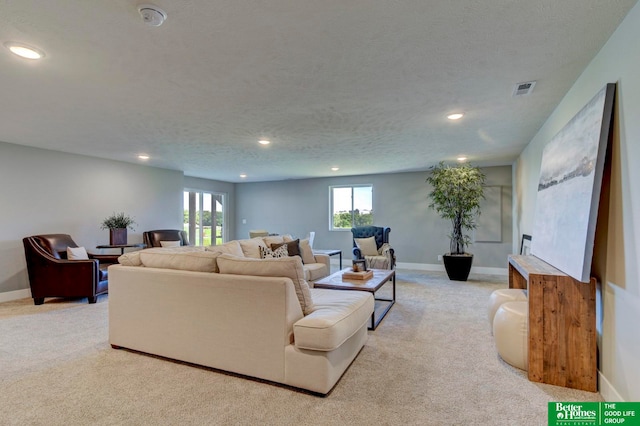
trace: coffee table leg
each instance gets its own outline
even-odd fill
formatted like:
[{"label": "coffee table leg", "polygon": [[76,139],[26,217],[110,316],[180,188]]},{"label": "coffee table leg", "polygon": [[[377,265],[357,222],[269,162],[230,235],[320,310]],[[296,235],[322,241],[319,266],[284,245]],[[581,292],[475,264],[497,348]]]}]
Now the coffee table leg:
[{"label": "coffee table leg", "polygon": [[371,325],[370,330],[375,330],[379,324],[386,315],[391,308],[395,304],[396,298],[396,274],[394,273],[392,277],[392,299],[375,298],[375,292],[374,295],[374,301],[385,301],[390,303],[386,307],[382,312],[378,320],[375,322],[375,307],[371,319]]}]

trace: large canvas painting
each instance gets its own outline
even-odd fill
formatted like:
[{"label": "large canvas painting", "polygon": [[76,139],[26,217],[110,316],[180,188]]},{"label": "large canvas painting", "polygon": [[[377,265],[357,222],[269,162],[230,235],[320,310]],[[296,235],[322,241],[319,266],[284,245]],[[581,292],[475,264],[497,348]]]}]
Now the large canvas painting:
[{"label": "large canvas painting", "polygon": [[612,116],[615,84],[607,84],[547,145],[543,152],[531,247],[531,253],[565,273],[582,282],[589,282],[597,215],[604,164]]}]

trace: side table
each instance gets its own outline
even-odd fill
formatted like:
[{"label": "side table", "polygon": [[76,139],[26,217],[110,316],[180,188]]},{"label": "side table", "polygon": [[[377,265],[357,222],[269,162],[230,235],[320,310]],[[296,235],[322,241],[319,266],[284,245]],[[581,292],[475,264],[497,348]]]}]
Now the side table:
[{"label": "side table", "polygon": [[141,243],[137,244],[133,244],[115,245],[109,245],[111,244],[103,245],[99,245],[95,247],[98,249],[119,249],[121,250],[121,254],[125,254],[124,253],[125,248],[142,248],[146,247],[146,245]]},{"label": "side table", "polygon": [[314,254],[322,254],[330,256],[339,255],[339,259],[340,269],[342,269],[342,251],[338,249],[314,249],[312,250]]}]

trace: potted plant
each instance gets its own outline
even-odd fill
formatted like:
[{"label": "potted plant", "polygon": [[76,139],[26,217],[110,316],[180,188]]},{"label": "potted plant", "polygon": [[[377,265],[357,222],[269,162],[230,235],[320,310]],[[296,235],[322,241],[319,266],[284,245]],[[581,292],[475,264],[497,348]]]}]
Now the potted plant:
[{"label": "potted plant", "polygon": [[110,245],[127,245],[127,228],[134,230],[133,225],[137,223],[129,216],[122,212],[118,213],[114,213],[103,220],[101,225],[101,229],[109,229],[110,233]]},{"label": "potted plant", "polygon": [[470,271],[473,259],[473,254],[465,252],[465,246],[470,243],[470,237],[463,232],[476,228],[475,218],[480,214],[480,201],[484,198],[483,187],[485,176],[479,168],[466,164],[450,166],[441,162],[430,169],[431,175],[425,180],[433,187],[429,195],[432,202],[429,207],[434,209],[442,218],[449,219],[452,225],[452,231],[450,235],[450,252],[443,256],[444,265],[450,280],[466,281]]}]

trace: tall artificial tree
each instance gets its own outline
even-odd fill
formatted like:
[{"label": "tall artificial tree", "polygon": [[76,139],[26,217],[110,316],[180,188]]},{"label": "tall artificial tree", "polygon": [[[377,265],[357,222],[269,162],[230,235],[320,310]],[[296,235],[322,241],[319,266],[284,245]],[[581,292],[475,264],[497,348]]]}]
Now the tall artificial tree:
[{"label": "tall artificial tree", "polygon": [[480,212],[480,202],[484,197],[483,188],[485,177],[480,168],[465,164],[453,166],[445,165],[444,161],[430,169],[431,175],[425,180],[433,187],[429,195],[432,202],[429,207],[434,209],[441,217],[451,221],[452,231],[450,235],[450,254],[455,255],[465,254],[465,246],[470,243],[470,237],[463,232],[476,228],[476,219]]}]

